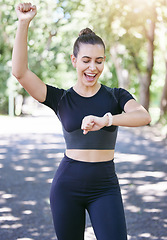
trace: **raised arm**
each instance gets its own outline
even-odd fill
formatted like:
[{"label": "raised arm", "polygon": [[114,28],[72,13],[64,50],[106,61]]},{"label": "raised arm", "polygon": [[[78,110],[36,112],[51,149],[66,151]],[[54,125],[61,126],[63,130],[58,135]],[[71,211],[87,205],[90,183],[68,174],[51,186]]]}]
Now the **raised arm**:
[{"label": "raised arm", "polygon": [[46,85],[32,72],[28,69],[28,60],[27,43],[28,31],[29,25],[31,21],[35,16],[37,13],[36,6],[35,6],[30,3],[22,3],[24,4],[20,4],[16,7],[16,11],[18,19],[18,26],[13,50],[12,59],[12,73],[17,79],[23,87],[32,97],[41,102],[45,101],[46,95]]}]

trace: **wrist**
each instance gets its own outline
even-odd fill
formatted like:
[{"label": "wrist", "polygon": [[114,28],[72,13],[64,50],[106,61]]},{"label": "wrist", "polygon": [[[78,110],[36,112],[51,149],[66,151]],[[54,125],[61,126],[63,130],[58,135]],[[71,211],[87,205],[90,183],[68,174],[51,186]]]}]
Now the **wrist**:
[{"label": "wrist", "polygon": [[104,117],[105,119],[106,117],[106,122],[105,126],[109,127],[110,126],[112,125],[113,121],[113,117],[111,113],[109,112],[105,114]]},{"label": "wrist", "polygon": [[29,27],[31,20],[25,19],[19,19],[18,22],[19,27],[20,26],[24,26],[25,28],[25,26]]}]

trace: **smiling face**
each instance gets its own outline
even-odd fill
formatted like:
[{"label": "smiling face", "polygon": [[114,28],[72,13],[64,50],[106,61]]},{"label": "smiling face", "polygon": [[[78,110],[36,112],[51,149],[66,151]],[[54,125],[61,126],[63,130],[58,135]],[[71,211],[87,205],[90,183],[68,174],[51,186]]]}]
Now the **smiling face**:
[{"label": "smiling face", "polygon": [[71,58],[73,66],[76,68],[77,72],[77,78],[78,76],[77,82],[80,86],[81,87],[91,87],[96,85],[98,79],[102,73],[104,68],[104,63],[106,56],[105,58],[104,52],[104,48],[102,45],[96,44],[95,45],[89,44],[80,44],[79,52],[78,53],[77,57],[76,57],[73,55],[71,55]]}]

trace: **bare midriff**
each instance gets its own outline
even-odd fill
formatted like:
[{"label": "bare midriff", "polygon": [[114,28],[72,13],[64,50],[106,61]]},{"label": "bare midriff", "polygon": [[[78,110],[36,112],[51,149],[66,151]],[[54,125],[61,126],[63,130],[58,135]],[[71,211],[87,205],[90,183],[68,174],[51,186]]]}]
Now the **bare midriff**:
[{"label": "bare midriff", "polygon": [[66,156],[75,160],[83,161],[88,162],[100,162],[112,160],[114,157],[114,150],[88,150],[72,149],[66,149]]}]

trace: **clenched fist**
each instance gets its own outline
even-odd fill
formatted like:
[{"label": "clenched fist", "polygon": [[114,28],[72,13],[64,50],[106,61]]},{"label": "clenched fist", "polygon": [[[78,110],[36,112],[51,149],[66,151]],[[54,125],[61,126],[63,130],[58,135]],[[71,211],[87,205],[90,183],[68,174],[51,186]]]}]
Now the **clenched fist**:
[{"label": "clenched fist", "polygon": [[31,4],[32,3],[21,3],[16,7],[16,11],[18,19],[22,21],[23,20],[30,22],[33,19],[37,13],[37,11],[36,6]]},{"label": "clenched fist", "polygon": [[105,114],[103,117],[99,117],[91,115],[84,117],[82,121],[81,129],[83,130],[83,134],[86,134],[90,131],[95,131],[99,130],[105,126],[107,126],[108,122],[108,118]]}]

